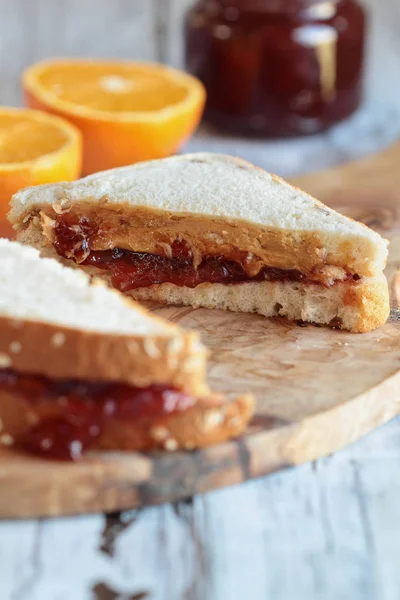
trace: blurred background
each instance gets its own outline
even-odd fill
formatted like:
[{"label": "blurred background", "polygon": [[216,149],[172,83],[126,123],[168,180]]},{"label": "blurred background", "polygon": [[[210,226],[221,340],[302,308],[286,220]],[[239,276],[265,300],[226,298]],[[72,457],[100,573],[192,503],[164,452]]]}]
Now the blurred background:
[{"label": "blurred background", "polygon": [[[0,48],[1,105],[17,105],[21,103],[20,78],[22,70],[31,63],[50,57],[91,57],[137,59],[159,61],[185,69],[184,19],[187,12],[195,3],[189,0],[41,0],[0,0]],[[224,151],[241,156],[284,176],[321,168],[373,152],[389,144],[399,136],[400,128],[400,38],[398,34],[400,23],[400,0],[359,0],[368,14],[366,57],[364,70],[365,92],[361,107],[348,119],[326,132],[308,137],[301,136],[293,139],[252,139],[229,132],[219,132],[204,124],[193,139],[186,144],[185,149]]]}]

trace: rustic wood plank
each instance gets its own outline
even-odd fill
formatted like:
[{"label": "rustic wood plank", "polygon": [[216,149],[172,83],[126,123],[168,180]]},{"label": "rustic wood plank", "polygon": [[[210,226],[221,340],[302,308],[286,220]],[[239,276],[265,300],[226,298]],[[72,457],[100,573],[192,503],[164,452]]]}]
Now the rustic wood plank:
[{"label": "rustic wood plank", "polygon": [[6,600],[16,598],[22,600],[27,597],[27,593],[30,583],[33,582],[37,574],[37,560],[36,555],[38,551],[41,526],[40,521],[20,522],[9,521],[0,524],[0,596]]},{"label": "rustic wood plank", "polygon": [[[197,497],[192,501],[121,514],[119,527],[117,517],[109,517],[108,522],[101,516],[33,522],[5,522],[0,524],[0,597],[4,600],[46,600],[55,598],[81,600],[110,600],[140,597],[151,600],[218,600],[222,597],[231,600],[277,598],[281,600],[348,600],[398,600],[399,574],[396,560],[398,543],[397,537],[398,499],[400,480],[400,428],[398,422],[393,422],[347,450],[313,464],[239,486]],[[382,469],[383,460],[388,468]]]},{"label": "rustic wood plank", "polygon": [[396,456],[386,455],[384,461],[374,456],[369,460],[356,465],[359,489],[360,504],[364,507],[366,530],[368,535],[371,560],[371,570],[375,579],[376,597],[383,600],[393,600],[398,598],[400,586],[400,574],[398,568],[398,536],[400,477],[400,458],[396,452]]},{"label": "rustic wood plank", "polygon": [[[239,600],[244,597],[260,600],[271,597],[286,599],[296,598],[334,600],[338,598],[361,598],[369,600],[375,597],[371,584],[371,575],[364,558],[367,549],[363,519],[355,491],[351,463],[339,473],[330,461],[320,461],[318,468],[308,465],[294,472],[276,475],[254,486],[242,486],[232,491],[225,490],[218,493],[218,505],[210,494],[205,501],[209,503],[207,525],[203,533],[206,552],[214,556],[210,577],[213,595],[203,597],[220,598],[225,592],[230,599]],[[340,565],[347,565],[343,576],[332,576]],[[335,493],[338,474],[341,482],[339,494]]]}]

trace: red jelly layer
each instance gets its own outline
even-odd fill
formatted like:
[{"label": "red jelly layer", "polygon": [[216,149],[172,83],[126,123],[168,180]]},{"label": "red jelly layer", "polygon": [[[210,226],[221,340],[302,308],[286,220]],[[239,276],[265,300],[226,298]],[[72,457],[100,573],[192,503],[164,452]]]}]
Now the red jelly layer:
[{"label": "red jelly layer", "polygon": [[178,390],[159,385],[140,388],[118,383],[86,382],[71,380],[54,380],[39,376],[20,374],[12,370],[0,369],[0,391],[6,391],[16,395],[35,409],[41,403],[49,400],[54,402],[56,415],[43,418],[17,441],[17,445],[29,452],[44,457],[61,460],[76,460],[89,449],[101,434],[107,419],[113,418],[119,420],[153,419],[184,411],[195,403],[195,398]]},{"label": "red jelly layer", "polygon": [[105,251],[91,252],[83,264],[93,266],[110,272],[113,286],[122,291],[126,291],[139,288],[148,287],[154,284],[171,283],[180,286],[194,288],[202,283],[237,284],[250,281],[301,281],[306,278],[298,271],[293,270],[289,271],[272,268],[264,268],[254,277],[250,277],[239,263],[225,260],[222,256],[205,257],[196,269],[191,261],[174,258],[170,259],[161,256],[143,253],[137,253],[117,248],[113,250]]}]

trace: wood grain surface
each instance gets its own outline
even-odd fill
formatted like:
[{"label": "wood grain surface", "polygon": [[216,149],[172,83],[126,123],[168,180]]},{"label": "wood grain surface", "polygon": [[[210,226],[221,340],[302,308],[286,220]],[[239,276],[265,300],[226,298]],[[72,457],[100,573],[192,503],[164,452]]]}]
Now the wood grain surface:
[{"label": "wood grain surface", "polygon": [[198,452],[151,455],[121,453],[93,455],[76,464],[56,464],[25,456],[12,450],[3,450],[0,456],[0,517],[56,515],[97,511],[112,511],[185,498],[197,493],[228,485],[321,457],[354,441],[400,412],[400,321],[399,299],[400,232],[397,164],[400,159],[400,146],[396,146],[382,155],[328,172],[305,177],[298,183],[332,205],[339,204],[344,212],[369,224],[391,239],[391,250],[387,273],[392,291],[393,308],[390,321],[382,328],[369,334],[355,335],[331,329],[300,325],[282,320],[270,320],[254,315],[171,307],[153,309],[159,314],[188,327],[198,329],[212,352],[209,374],[211,385],[217,389],[236,394],[250,389],[257,398],[256,414],[244,438]]}]

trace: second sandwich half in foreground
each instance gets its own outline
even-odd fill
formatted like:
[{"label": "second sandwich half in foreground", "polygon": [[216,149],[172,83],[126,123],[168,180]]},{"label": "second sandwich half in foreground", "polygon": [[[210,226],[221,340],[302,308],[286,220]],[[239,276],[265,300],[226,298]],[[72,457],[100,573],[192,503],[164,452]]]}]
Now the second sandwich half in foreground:
[{"label": "second sandwich half in foreground", "polygon": [[118,288],[136,299],[257,313],[336,326],[354,332],[367,332],[383,324],[389,315],[388,287],[383,271],[387,258],[387,242],[367,227],[343,216],[280,179],[243,161],[226,156],[209,154],[195,154],[144,163],[96,174],[71,184],[56,184],[23,190],[14,196],[9,217],[21,241],[31,244],[101,276]]},{"label": "second sandwich half in foreground", "polygon": [[43,259],[35,249],[0,239],[0,421],[2,425],[0,442],[16,445],[41,455],[58,458],[76,458],[85,449],[97,448],[114,450],[193,449],[215,444],[241,434],[254,411],[254,399],[245,394],[230,403],[221,395],[210,392],[205,380],[207,352],[196,332],[187,331],[152,315],[117,292],[96,281],[91,283],[84,273],[64,267],[52,259]]}]

